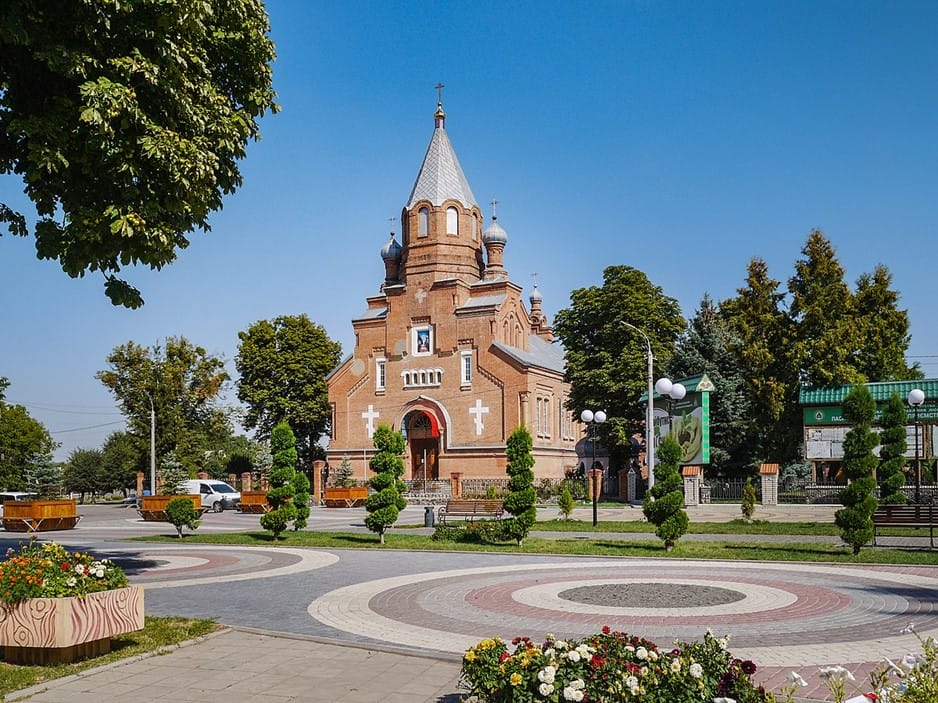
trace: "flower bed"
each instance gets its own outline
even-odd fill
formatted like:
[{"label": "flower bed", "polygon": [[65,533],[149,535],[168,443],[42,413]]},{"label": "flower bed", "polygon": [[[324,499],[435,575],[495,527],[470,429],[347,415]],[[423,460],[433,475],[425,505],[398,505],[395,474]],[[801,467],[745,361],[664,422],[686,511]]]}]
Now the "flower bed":
[{"label": "flower bed", "polygon": [[645,703],[677,703],[725,698],[741,703],[762,703],[773,699],[762,688],[754,685],[751,678],[756,669],[754,663],[734,658],[727,648],[727,641],[708,632],[701,642],[677,643],[673,649],[664,652],[649,640],[604,628],[602,633],[577,641],[561,641],[550,636],[540,645],[525,637],[514,639],[511,648],[499,638],[483,640],[467,651],[463,658],[461,680],[471,693],[468,700],[489,703],[584,702],[641,701]]},{"label": "flower bed", "polygon": [[56,543],[29,543],[17,551],[11,548],[7,553],[7,560],[0,564],[0,643],[4,649],[4,660],[9,663],[40,664],[70,661],[107,652],[110,648],[110,638],[117,634],[142,629],[144,623],[143,588],[128,585],[124,572],[111,561],[80,552],[71,553]]}]

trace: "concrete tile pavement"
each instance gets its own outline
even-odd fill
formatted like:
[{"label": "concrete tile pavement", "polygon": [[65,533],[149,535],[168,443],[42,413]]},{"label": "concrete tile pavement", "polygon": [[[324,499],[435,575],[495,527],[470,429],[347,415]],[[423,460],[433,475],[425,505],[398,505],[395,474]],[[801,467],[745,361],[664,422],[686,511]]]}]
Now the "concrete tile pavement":
[{"label": "concrete tile pavement", "polygon": [[430,658],[384,649],[364,648],[332,644],[307,638],[276,636],[267,633],[228,629],[158,655],[137,657],[7,695],[6,701],[28,700],[32,703],[99,703],[103,701],[166,703],[202,703],[213,700],[228,703],[252,703],[260,699],[277,703],[300,701],[308,703],[458,703],[459,657]]}]

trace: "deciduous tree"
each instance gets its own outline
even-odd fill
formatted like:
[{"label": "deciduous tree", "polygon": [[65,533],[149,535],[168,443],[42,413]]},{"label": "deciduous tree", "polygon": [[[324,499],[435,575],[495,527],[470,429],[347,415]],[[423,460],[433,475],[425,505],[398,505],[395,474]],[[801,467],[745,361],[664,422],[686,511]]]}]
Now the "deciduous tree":
[{"label": "deciduous tree", "polygon": [[209,215],[222,206],[222,196],[234,192],[243,182],[238,166],[249,140],[259,138],[258,119],[268,110],[277,110],[270,66],[275,56],[265,7],[261,0],[228,0],[222,3],[193,0],[136,0],[132,2],[101,2],[97,0],[7,1],[0,4],[0,174],[16,174],[23,179],[26,194],[35,205],[38,219],[30,229],[25,215],[0,202],[0,218],[16,236],[34,233],[38,258],[57,260],[72,278],[99,270],[105,277],[105,292],[114,304],[137,308],[143,302],[139,291],[115,276],[125,265],[142,264],[157,270],[174,261],[194,230],[209,231]]},{"label": "deciduous tree", "polygon": [[91,502],[94,502],[95,493],[108,487],[104,484],[103,459],[103,452],[98,449],[90,449],[76,448],[70,453],[63,470],[63,481],[66,492],[76,492],[80,494],[80,502],[84,503],[86,493],[91,493]]},{"label": "deciduous tree", "polygon": [[115,348],[107,358],[109,367],[95,376],[111,391],[128,421],[129,431],[137,440],[140,453],[148,456],[149,450],[151,400],[156,414],[156,438],[157,460],[172,450],[190,474],[204,467],[206,452],[220,448],[231,435],[228,411],[220,406],[219,397],[229,376],[225,370],[223,360],[182,337],[168,337],[163,344],[148,348],[129,342]]},{"label": "deciduous tree", "polygon": [[25,468],[38,456],[51,461],[53,451],[58,446],[44,425],[30,416],[26,408],[20,405],[9,405],[0,400],[0,488],[7,490],[26,490]]},{"label": "deciduous tree", "polygon": [[582,408],[597,407],[606,409],[608,421],[602,425],[603,441],[610,447],[629,448],[631,436],[644,428],[645,411],[638,401],[647,388],[647,356],[645,341],[632,330],[621,323],[628,322],[642,330],[649,339],[658,364],[666,363],[685,324],[677,301],[651,282],[644,273],[631,267],[619,265],[605,268],[603,285],[574,290],[571,294],[571,305],[556,314],[553,330],[565,348],[567,377],[572,385],[567,407],[578,414]]},{"label": "deciduous tree", "polygon": [[138,471],[148,472],[149,448],[147,443],[147,453],[142,453],[139,439],[124,431],[109,434],[102,448],[101,465],[104,483],[109,487],[116,487],[124,490],[136,487],[136,475]]},{"label": "deciduous tree", "polygon": [[325,377],[337,366],[341,356],[341,346],[329,338],[325,329],[302,314],[255,322],[245,331],[239,332],[240,341],[235,363],[240,377],[237,384],[239,400],[247,406],[244,425],[262,439],[269,437],[272,429],[279,422],[288,422],[296,436],[301,459],[306,465],[322,452],[316,441],[328,431],[331,414]]}]

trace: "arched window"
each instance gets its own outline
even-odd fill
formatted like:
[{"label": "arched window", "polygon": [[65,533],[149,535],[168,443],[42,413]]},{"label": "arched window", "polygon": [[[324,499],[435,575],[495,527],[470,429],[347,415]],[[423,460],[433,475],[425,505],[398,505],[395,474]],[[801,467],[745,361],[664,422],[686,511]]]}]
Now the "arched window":
[{"label": "arched window", "polygon": [[471,237],[473,241],[477,241],[478,223],[478,219],[474,214],[472,217],[471,233]]},{"label": "arched window", "polygon": [[428,236],[429,230],[429,209],[426,207],[421,207],[418,213],[418,237],[424,237]]},{"label": "arched window", "polygon": [[448,207],[446,211],[446,230],[448,235],[458,236],[458,210],[454,207]]}]

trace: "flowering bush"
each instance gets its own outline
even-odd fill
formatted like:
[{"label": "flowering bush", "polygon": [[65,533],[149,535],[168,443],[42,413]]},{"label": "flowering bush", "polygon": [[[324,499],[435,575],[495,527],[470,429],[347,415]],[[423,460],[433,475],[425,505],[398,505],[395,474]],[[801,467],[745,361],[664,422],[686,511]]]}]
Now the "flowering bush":
[{"label": "flowering bush", "polygon": [[75,596],[82,597],[89,593],[120,588],[127,585],[127,578],[121,569],[108,559],[97,560],[90,554],[78,552],[71,553],[55,542],[41,543],[31,542],[27,545],[21,545],[18,551],[12,548],[8,549],[5,562],[0,563],[0,601],[11,607],[30,598]]},{"label": "flowering bush", "polygon": [[762,688],[753,685],[751,677],[756,668],[754,664],[734,658],[727,649],[727,638],[716,638],[709,631],[701,642],[675,644],[675,648],[665,652],[649,641],[604,627],[601,633],[576,642],[560,641],[549,635],[543,644],[537,645],[527,637],[515,638],[510,649],[500,638],[485,639],[467,651],[463,657],[461,679],[470,694],[467,700],[488,703],[590,702],[639,701],[646,703],[676,703],[711,700],[722,697],[741,703],[762,703],[772,699]]}]

